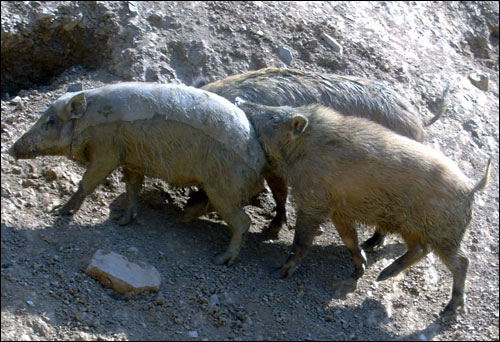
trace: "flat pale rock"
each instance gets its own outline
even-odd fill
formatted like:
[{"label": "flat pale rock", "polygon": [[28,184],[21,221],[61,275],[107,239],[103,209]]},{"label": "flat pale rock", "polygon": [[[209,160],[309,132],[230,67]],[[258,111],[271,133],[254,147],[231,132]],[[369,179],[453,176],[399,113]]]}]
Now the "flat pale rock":
[{"label": "flat pale rock", "polygon": [[129,262],[127,258],[119,254],[102,250],[97,250],[93,256],[90,264],[85,271],[88,275],[97,280],[106,287],[112,288],[121,293],[132,291],[137,293],[148,290],[157,292],[161,282],[161,277],[159,272],[154,266],[143,263],[137,264],[138,263]]}]

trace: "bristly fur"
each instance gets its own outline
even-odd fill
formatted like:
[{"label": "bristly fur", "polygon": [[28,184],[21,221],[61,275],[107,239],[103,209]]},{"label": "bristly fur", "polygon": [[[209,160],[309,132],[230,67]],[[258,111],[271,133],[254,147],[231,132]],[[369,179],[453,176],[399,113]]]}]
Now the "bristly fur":
[{"label": "bristly fur", "polygon": [[[394,133],[382,126],[365,119],[341,115],[328,108],[318,105],[295,108],[285,107],[269,107],[245,102],[241,107],[249,116],[265,149],[267,157],[290,185],[297,207],[298,215],[293,252],[279,273],[283,276],[293,272],[301,258],[312,243],[315,231],[324,220],[332,219],[342,238],[352,253],[358,277],[364,270],[365,260],[357,244],[357,237],[354,227],[355,223],[374,225],[379,233],[391,232],[401,234],[408,247],[408,252],[380,273],[379,279],[384,280],[399,273],[419,260],[431,250],[437,254],[453,275],[454,281],[452,299],[443,313],[452,315],[464,302],[464,284],[469,261],[461,249],[461,242],[472,216],[473,194],[486,186],[491,166],[489,161],[481,180],[474,184],[463,174],[455,163],[441,153],[415,141]],[[303,133],[298,135],[292,130],[302,121]]]}]

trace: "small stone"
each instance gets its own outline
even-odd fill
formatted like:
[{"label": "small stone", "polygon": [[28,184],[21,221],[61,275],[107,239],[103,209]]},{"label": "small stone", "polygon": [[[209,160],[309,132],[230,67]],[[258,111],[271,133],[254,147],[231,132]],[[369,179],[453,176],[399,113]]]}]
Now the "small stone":
[{"label": "small stone", "polygon": [[290,50],[286,47],[282,46],[279,46],[278,49],[278,55],[279,57],[285,64],[290,65],[292,60],[293,60],[293,55]]},{"label": "small stone", "polygon": [[36,185],[36,184],[33,180],[29,179],[26,179],[25,181],[24,179],[22,183],[23,187],[27,188],[28,187],[32,187]]},{"label": "small stone", "polygon": [[58,178],[57,174],[54,170],[50,169],[44,169],[43,171],[42,169],[42,174],[46,179],[48,182],[53,181],[57,179]]},{"label": "small stone", "polygon": [[139,264],[130,262],[122,255],[112,252],[106,252],[102,250],[97,250],[92,259],[91,263],[87,268],[85,272],[92,277],[100,282],[106,287],[112,288],[121,293],[132,291],[137,293],[148,290],[157,292],[161,282],[161,276],[155,267],[151,265],[147,265],[143,263]]},{"label": "small stone", "polygon": [[129,248],[128,247],[127,252],[133,254],[137,254],[138,252],[138,248],[133,246]]},{"label": "small stone", "polygon": [[83,85],[80,83],[77,83],[73,84],[68,87],[67,92],[75,92],[83,90]]},{"label": "small stone", "polygon": [[219,302],[219,299],[217,295],[215,294],[214,294],[210,296],[208,303],[209,308],[215,307]]},{"label": "small stone", "polygon": [[128,8],[130,12],[133,16],[137,15],[139,11],[137,5],[135,1],[128,1]]},{"label": "small stone", "polygon": [[477,87],[479,89],[484,91],[488,91],[489,87],[489,75],[488,73],[484,73],[478,74],[480,73],[473,73],[469,75],[469,79],[473,85]]},{"label": "small stone", "polygon": [[18,109],[22,110],[24,109],[24,105],[22,100],[20,96],[16,96],[16,97],[12,99],[9,103],[12,105],[16,105]]},{"label": "small stone", "polygon": [[335,51],[341,54],[343,53],[343,49],[341,45],[334,39],[332,37],[325,33],[321,33],[321,38],[325,40],[333,49]]},{"label": "small stone", "polygon": [[197,331],[189,331],[188,334],[189,337],[197,338],[198,336],[198,335]]},{"label": "small stone", "polygon": [[76,16],[72,17],[70,21],[63,26],[64,29],[68,31],[69,31],[76,27],[81,21],[83,17],[83,13],[78,13]]},{"label": "small stone", "polygon": [[35,332],[44,337],[48,336],[50,333],[50,329],[48,325],[39,317],[33,317],[29,319],[27,323]]},{"label": "small stone", "polygon": [[48,21],[54,18],[55,16],[54,12],[48,9],[44,8],[40,11],[36,12],[36,19],[39,21]]}]

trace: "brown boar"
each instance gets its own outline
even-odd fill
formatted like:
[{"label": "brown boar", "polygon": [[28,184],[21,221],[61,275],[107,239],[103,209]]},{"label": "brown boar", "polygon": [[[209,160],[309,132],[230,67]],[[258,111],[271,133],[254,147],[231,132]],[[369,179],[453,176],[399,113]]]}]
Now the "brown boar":
[{"label": "brown boar", "polygon": [[76,192],[66,204],[55,208],[55,213],[61,215],[71,214],[77,211],[86,197],[117,167],[123,166],[127,191],[127,208],[121,223],[129,222],[137,211],[137,197],[145,175],[162,179],[179,186],[196,185],[203,187],[210,201],[220,215],[228,224],[233,234],[228,250],[215,258],[216,263],[233,263],[239,252],[243,235],[249,228],[250,220],[241,207],[255,190],[261,187],[262,179],[261,175],[265,157],[252,126],[242,111],[225,99],[212,93],[190,87],[147,83],[130,82],[111,85],[95,89],[65,94],[54,102],[28,132],[23,135],[8,151],[15,158],[31,158],[44,155],[63,155],[88,165]]},{"label": "brown boar", "polygon": [[[320,104],[334,109],[344,115],[362,117],[378,123],[400,134],[421,142],[424,136],[424,127],[433,123],[443,114],[446,109],[448,97],[448,87],[446,86],[440,111],[430,121],[424,122],[418,115],[415,109],[386,85],[380,82],[356,77],[307,72],[291,69],[279,69],[272,67],[232,76],[204,85],[202,89],[210,91],[224,97],[233,103],[238,97],[251,102],[272,106],[279,106],[286,105],[294,107],[312,104]],[[277,235],[286,219],[285,205],[287,194],[287,184],[267,165],[265,171],[265,175],[276,202],[276,214],[267,230],[271,234]],[[207,206],[202,190],[190,199],[186,206],[187,218],[193,218],[199,215]],[[385,235],[377,230],[374,235],[363,244],[364,249],[369,250],[383,244]]]},{"label": "brown boar", "polygon": [[291,276],[306,252],[312,244],[315,233],[321,223],[330,218],[333,222],[346,246],[352,254],[355,265],[354,277],[358,278],[364,271],[366,260],[358,245],[355,223],[362,223],[376,226],[381,233],[399,233],[408,247],[407,252],[382,271],[377,280],[384,280],[394,276],[417,262],[433,249],[453,275],[453,285],[452,298],[443,312],[446,316],[454,314],[457,308],[464,305],[464,285],[469,261],[461,248],[461,242],[471,218],[474,193],[486,187],[490,166],[490,161],[482,179],[474,185],[459,169],[456,164],[441,153],[410,139],[404,137],[368,120],[340,115],[332,110],[318,105],[298,108],[262,106],[246,102],[240,105],[252,121],[269,161],[281,176],[286,178],[297,205],[297,221],[292,251],[287,261],[276,274],[280,277]]}]

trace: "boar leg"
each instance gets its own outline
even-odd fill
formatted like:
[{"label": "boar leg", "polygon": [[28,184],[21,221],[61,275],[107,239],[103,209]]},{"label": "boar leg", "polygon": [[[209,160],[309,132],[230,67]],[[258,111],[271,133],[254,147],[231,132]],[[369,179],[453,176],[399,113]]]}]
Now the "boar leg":
[{"label": "boar leg", "polygon": [[[184,222],[189,222],[204,214],[213,209],[204,190],[200,188],[199,190],[191,194],[184,208],[184,212],[182,220]],[[252,201],[256,202],[256,197],[262,192],[266,190],[264,184],[264,179],[262,178],[253,186],[249,189],[249,193],[252,197]]]},{"label": "boar leg", "polygon": [[273,273],[274,276],[280,278],[290,278],[293,274],[307,251],[312,246],[313,240],[320,225],[320,222],[314,217],[319,217],[317,216],[307,215],[299,209],[297,214],[297,218],[294,238],[292,250],[285,264],[280,269]]},{"label": "boar leg", "polygon": [[209,207],[209,201],[207,196],[204,190],[201,189],[191,194],[185,206],[182,221],[185,222],[190,222],[200,216],[206,213]]},{"label": "boar leg", "polygon": [[354,223],[349,220],[344,219],[337,216],[333,214],[332,220],[339,234],[342,239],[344,244],[351,253],[355,265],[355,269],[352,276],[355,280],[359,279],[364,273],[366,266],[367,260],[364,251],[360,247],[358,241],[357,233],[355,229]]},{"label": "boar leg", "polygon": [[363,243],[362,242],[361,248],[365,251],[369,252],[373,251],[376,247],[380,247],[383,246],[385,239],[386,234],[382,233],[377,230],[376,230],[372,237],[371,237]]},{"label": "boar leg", "polygon": [[[264,229],[264,232],[272,236],[277,236],[279,233],[283,224],[286,224],[286,208],[287,188],[286,181],[281,177],[270,171],[265,173],[265,178],[273,194],[276,204],[276,214],[268,227]],[[210,203],[204,190],[200,189],[196,193],[191,194],[185,206],[182,221],[185,222],[189,222],[206,213],[210,207]],[[251,195],[257,196],[260,192],[266,190],[260,183],[250,190]]]},{"label": "boar leg", "polygon": [[125,178],[126,188],[126,193],[127,199],[126,210],[119,220],[119,225],[125,225],[131,222],[137,216],[138,208],[138,198],[144,179],[144,175],[139,173],[134,172],[124,167],[123,169]]},{"label": "boar leg", "polygon": [[426,256],[430,251],[430,249],[427,244],[422,243],[418,236],[414,234],[404,233],[402,236],[407,246],[407,251],[404,255],[400,257],[390,265],[383,270],[378,276],[377,281],[382,281],[397,275]]},{"label": "boar leg", "polygon": [[458,307],[463,307],[465,304],[465,299],[464,290],[466,275],[469,263],[468,259],[463,252],[460,247],[456,248],[451,248],[448,246],[444,248],[435,247],[435,251],[443,262],[453,275],[453,279],[452,298],[445,308],[441,313],[442,318],[447,318],[451,317],[455,314]]},{"label": "boar leg", "polygon": [[272,171],[266,170],[264,172],[265,178],[272,192],[274,199],[276,203],[276,214],[268,227],[263,232],[268,233],[271,235],[278,235],[283,225],[286,224],[286,209],[287,187],[286,180],[278,175]]},{"label": "boar leg", "polygon": [[106,178],[118,165],[118,161],[108,155],[103,155],[101,158],[92,160],[89,164],[80,182],[77,190],[68,201],[65,205],[57,206],[51,211],[56,215],[65,215],[74,214],[79,209],[85,198],[88,195],[100,184],[104,182]]},{"label": "boar leg", "polygon": [[[241,200],[236,200],[236,198],[237,197],[226,194],[224,198],[220,197],[217,191],[207,187],[206,186],[205,190],[211,203],[220,216],[228,225],[232,232],[232,237],[228,249],[224,252],[216,256],[214,262],[219,265],[227,263],[230,267],[235,261],[239,253],[243,240],[243,234],[247,232],[250,226],[251,220],[241,207],[233,204],[234,203],[241,203]],[[236,201],[229,203],[228,198],[234,198]]]}]

